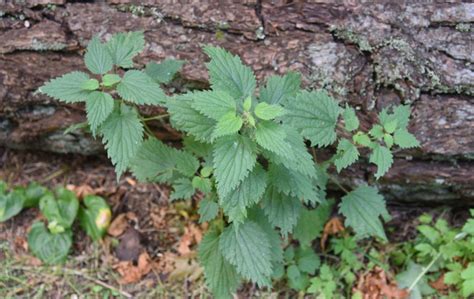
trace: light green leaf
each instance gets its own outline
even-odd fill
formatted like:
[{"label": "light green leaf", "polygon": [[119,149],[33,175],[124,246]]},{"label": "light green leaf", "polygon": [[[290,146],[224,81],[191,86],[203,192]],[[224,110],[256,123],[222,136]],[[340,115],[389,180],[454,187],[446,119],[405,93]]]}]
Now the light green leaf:
[{"label": "light green leaf", "polygon": [[290,72],[283,76],[270,76],[268,79],[265,87],[261,89],[260,94],[260,100],[266,102],[270,104],[280,104],[284,105],[289,99],[296,96],[296,94],[299,90],[301,83],[301,74],[294,72]]},{"label": "light green leaf", "polygon": [[261,287],[270,285],[271,281],[270,277],[272,273],[271,244],[265,232],[257,223],[250,221],[246,221],[237,227],[233,224],[225,228],[220,238],[219,247],[221,253],[229,263],[235,266],[239,274],[257,284]]},{"label": "light green leaf", "polygon": [[299,130],[304,137],[310,140],[313,146],[323,147],[332,144],[336,139],[336,134],[335,130],[340,110],[337,102],[324,91],[314,91],[310,92],[304,91],[299,93],[294,101],[289,102],[286,107],[287,113],[285,116],[285,120],[291,125]]},{"label": "light green leaf", "polygon": [[95,241],[100,240],[105,234],[110,224],[112,214],[110,209],[108,205],[103,198],[98,196],[88,195],[83,200],[84,207],[80,207],[78,216],[81,226],[91,238]]},{"label": "light green leaf", "polygon": [[184,175],[188,177],[193,177],[200,165],[200,163],[198,159],[190,153],[185,151],[182,151],[174,150],[175,156],[174,160],[176,161],[176,167],[179,172]]},{"label": "light green leaf", "polygon": [[249,112],[252,106],[252,97],[250,96],[248,96],[244,101],[243,105],[244,111]]},{"label": "light green leaf", "polygon": [[254,112],[257,117],[263,120],[271,120],[284,114],[284,110],[281,106],[277,105],[269,105],[269,104],[265,102],[260,102],[262,103],[257,104]]},{"label": "light green leaf", "polygon": [[466,298],[467,298],[473,294],[474,294],[474,262],[471,262],[466,269],[461,272],[461,278],[464,280],[462,284],[462,295]]},{"label": "light green leaf", "polygon": [[223,256],[219,248],[220,234],[215,230],[212,229],[206,233],[199,245],[198,252],[199,262],[203,265],[206,284],[216,298],[232,298],[232,294],[236,292],[238,286],[241,280],[235,269]]},{"label": "light green leaf", "polygon": [[245,219],[247,215],[247,208],[259,202],[265,191],[267,184],[267,177],[266,173],[258,163],[247,177],[228,195],[220,198],[220,203],[225,213],[229,218],[229,222],[233,222],[242,223]]},{"label": "light green leaf", "polygon": [[[379,120],[382,125],[389,133],[393,133],[397,129],[406,129],[409,121],[410,113],[411,115],[411,110],[409,105],[400,105],[392,109],[392,107],[384,108],[379,114]],[[392,110],[392,113],[389,111]]]},{"label": "light green leaf", "polygon": [[25,193],[20,190],[15,190],[8,194],[0,193],[0,222],[4,222],[11,218],[20,213],[23,208],[24,204],[26,198]]},{"label": "light green leaf", "polygon": [[374,143],[373,143],[370,138],[367,134],[361,132],[357,132],[357,133],[353,135],[353,141],[354,143],[368,147],[372,148]]},{"label": "light green leaf", "polygon": [[359,127],[359,120],[355,112],[355,109],[351,107],[346,104],[345,108],[343,112],[343,116],[345,124],[345,129],[350,132],[358,129]]},{"label": "light green leaf", "polygon": [[359,157],[359,153],[355,145],[352,144],[349,140],[345,139],[341,139],[339,142],[337,149],[337,157],[334,163],[338,172],[339,172],[343,169],[349,166],[358,160]]},{"label": "light green leaf", "polygon": [[243,125],[243,121],[241,117],[240,116],[235,114],[235,112],[230,112],[222,117],[218,122],[213,132],[212,138],[215,139],[222,136],[231,135],[237,133]]},{"label": "light green leaf", "polygon": [[386,146],[386,147],[390,149],[393,145],[394,141],[394,139],[391,134],[385,133],[383,139]]},{"label": "light green leaf", "polygon": [[375,188],[363,185],[360,186],[343,197],[339,207],[339,212],[345,216],[345,226],[351,226],[359,237],[377,236],[385,240],[387,240],[380,218],[380,217],[389,218],[383,197],[379,194]]},{"label": "light green leaf", "polygon": [[71,227],[77,215],[79,207],[79,201],[74,193],[64,188],[59,188],[56,192],[56,197],[51,193],[46,195],[42,197],[39,203],[39,206],[42,213],[47,219],[49,224],[54,223],[58,226],[60,226],[64,229],[67,229]]},{"label": "light green leaf", "polygon": [[[399,289],[405,289],[409,288],[418,276],[422,273],[424,269],[422,266],[410,261],[408,265],[407,270],[397,275],[396,278],[398,285]],[[434,293],[434,291],[427,282],[426,276],[423,276],[415,286],[412,290],[409,295],[409,299],[420,299],[424,298],[423,295],[428,295]]]},{"label": "light green leaf", "polygon": [[311,275],[314,275],[316,270],[319,268],[320,264],[320,259],[318,255],[314,252],[312,248],[308,247],[304,248],[300,247],[298,247],[296,251],[297,263],[298,267],[300,271]]},{"label": "light green leaf", "polygon": [[166,59],[160,63],[152,62],[148,63],[145,70],[146,74],[159,83],[163,83],[165,84],[171,82],[171,81],[175,75],[181,68],[185,62],[183,60],[171,59]]},{"label": "light green leaf", "polygon": [[292,148],[290,144],[285,140],[286,136],[286,132],[284,127],[272,121],[262,121],[257,124],[255,135],[256,141],[261,147],[278,155],[289,159],[294,161],[294,156]]},{"label": "light green leaf", "polygon": [[373,126],[369,132],[369,134],[373,137],[377,139],[379,139],[383,138],[384,134],[384,130],[382,126],[377,124]]},{"label": "light green leaf", "polygon": [[280,228],[282,236],[286,236],[292,231],[298,220],[302,206],[301,202],[296,198],[284,194],[279,192],[275,187],[269,187],[265,193],[262,203],[264,208],[263,209],[269,220],[272,225]]},{"label": "light green leaf", "polygon": [[103,124],[100,130],[103,136],[103,142],[107,151],[107,155],[115,166],[115,169],[118,179],[127,168],[131,159],[134,157],[141,145],[143,138],[143,126],[139,119],[135,109],[122,104],[120,109],[115,109]]},{"label": "light green leaf", "polygon": [[142,72],[137,70],[128,70],[125,74],[121,81],[117,86],[117,91],[120,96],[125,100],[138,104],[148,104],[159,105],[165,103],[166,97],[164,93],[158,84],[153,81],[149,76]]},{"label": "light green leaf", "polygon": [[99,84],[98,80],[94,79],[89,79],[82,84],[81,88],[88,91],[93,91],[98,89],[99,88]]},{"label": "light green leaf", "polygon": [[88,122],[92,133],[95,138],[98,127],[104,122],[114,109],[114,101],[111,95],[107,93],[95,91],[88,95],[86,102],[86,109]]},{"label": "light green leaf", "polygon": [[226,115],[233,112],[235,115],[236,109],[236,102],[230,95],[225,92],[221,91],[204,91],[200,92],[194,92],[189,94],[193,101],[191,106],[202,114],[208,117],[217,121]]},{"label": "light green leaf", "polygon": [[201,223],[209,221],[214,219],[217,215],[219,210],[219,206],[213,199],[205,198],[204,199],[200,201],[199,208],[198,212],[200,216],[199,222]]},{"label": "light green leaf", "polygon": [[401,148],[408,148],[419,147],[420,145],[419,141],[417,140],[415,136],[410,133],[405,129],[399,129],[395,131],[394,136],[394,142]]},{"label": "light green leaf", "polygon": [[374,176],[378,179],[384,175],[390,168],[393,163],[393,156],[390,150],[387,148],[383,146],[377,145],[372,151],[372,152],[369,158],[369,162],[377,165],[377,171]]},{"label": "light green leaf", "polygon": [[39,91],[53,98],[67,103],[71,103],[78,102],[86,100],[87,96],[90,92],[82,88],[82,85],[89,80],[89,76],[85,73],[76,71],[64,75],[60,77],[53,79],[38,89]]},{"label": "light green leaf", "polygon": [[[24,207],[26,208],[37,207],[41,198],[42,197],[48,192],[49,192],[47,188],[38,184],[38,183],[34,182],[30,182],[27,188],[26,188],[24,196],[25,196],[25,200],[23,206]],[[0,190],[0,197],[2,192]]]},{"label": "light green leaf", "polygon": [[191,107],[192,99],[192,94],[188,94],[168,100],[167,107],[171,117],[171,121],[174,127],[188,133],[197,139],[197,140],[205,143],[209,143],[216,123],[216,121],[205,116],[195,109]]},{"label": "light green leaf", "polygon": [[189,199],[194,195],[195,191],[195,190],[190,179],[186,178],[179,178],[181,179],[177,179],[173,185],[173,191],[170,195],[169,199],[171,200],[169,201],[174,201],[180,199],[188,200]]},{"label": "light green leaf", "polygon": [[84,60],[87,67],[93,74],[98,74],[102,75],[108,72],[112,69],[113,65],[113,61],[111,56],[108,50],[106,45],[102,43],[96,35],[88,44],[86,53],[84,57]]},{"label": "light green leaf", "polygon": [[310,247],[312,241],[321,236],[324,226],[329,219],[331,215],[332,208],[334,204],[334,201],[326,201],[318,206],[316,209],[310,210],[304,208],[301,212],[299,219],[292,235],[299,241],[301,246],[306,247]]},{"label": "light green leaf", "polygon": [[107,74],[102,77],[102,84],[107,87],[110,87],[120,82],[121,81],[121,77],[119,75],[113,74]]},{"label": "light green leaf", "polygon": [[255,165],[256,161],[256,150],[255,146],[249,138],[238,135],[219,138],[214,146],[213,153],[214,173],[216,177],[219,197],[224,197],[238,186],[240,182],[246,178]]},{"label": "light green leaf", "polygon": [[204,52],[212,59],[207,65],[209,71],[210,81],[213,89],[222,90],[228,93],[236,99],[240,99],[243,101],[245,97],[252,95],[255,89],[256,85],[255,77],[252,71],[248,66],[244,66],[238,56],[234,56],[222,48],[208,46],[204,48]]},{"label": "light green leaf", "polygon": [[198,176],[195,176],[192,181],[192,184],[194,188],[206,194],[212,191],[212,188],[213,184],[211,180],[207,178],[203,178]]},{"label": "light green leaf", "polygon": [[55,264],[64,263],[66,260],[72,244],[72,231],[68,230],[59,234],[53,234],[48,231],[42,222],[35,222],[32,226],[30,231],[28,234],[28,246],[30,251],[44,263],[49,264]]},{"label": "light green leaf", "polygon": [[143,50],[145,44],[144,35],[140,30],[136,32],[120,33],[114,34],[110,40],[106,44],[111,55],[114,64],[119,66],[123,68],[129,68],[133,67],[133,57]]}]

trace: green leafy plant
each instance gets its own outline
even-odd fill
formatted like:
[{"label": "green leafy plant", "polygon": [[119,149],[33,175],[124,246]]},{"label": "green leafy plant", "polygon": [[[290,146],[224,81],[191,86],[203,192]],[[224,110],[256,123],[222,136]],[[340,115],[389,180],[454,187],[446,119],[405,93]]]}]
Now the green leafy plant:
[{"label": "green leafy plant", "polygon": [[92,239],[96,241],[101,239],[105,234],[111,219],[111,211],[104,199],[98,196],[85,196],[81,205],[78,199],[74,193],[64,188],[58,188],[53,192],[42,186],[34,182],[30,183],[26,188],[20,187],[15,187],[11,192],[7,193],[7,185],[0,180],[0,222],[3,222],[18,214],[25,208],[39,208],[46,221],[36,221],[32,226],[28,234],[28,243],[30,251],[45,263],[50,264],[57,264],[65,261],[69,253],[73,240],[72,226],[76,219],[79,218],[81,226]]},{"label": "green leafy plant", "polygon": [[[375,175],[377,179],[387,172],[393,161],[391,150],[396,145],[402,148],[416,147],[419,142],[406,130],[411,109],[406,105],[383,110],[379,115],[379,122],[368,132],[359,131],[359,122],[355,110],[347,106],[343,108],[323,90],[313,91],[300,90],[300,74],[291,72],[283,76],[272,76],[257,90],[257,82],[251,68],[243,64],[240,59],[221,48],[208,46],[203,49],[210,58],[208,65],[211,89],[166,97],[158,84],[168,82],[182,64],[170,61],[148,64],[144,71],[130,69],[133,65],[132,59],[143,47],[143,34],[139,32],[115,34],[108,42],[102,43],[95,37],[88,45],[85,62],[92,76],[79,72],[70,73],[46,83],[39,91],[65,102],[85,101],[88,121],[93,135],[101,137],[118,176],[129,168],[139,180],[169,184],[172,188],[170,200],[189,199],[198,191],[205,195],[199,206],[200,220],[212,222],[199,247],[199,259],[204,268],[207,284],[217,298],[230,297],[244,279],[260,286],[271,286],[272,274],[285,262],[280,237],[292,234],[300,219],[311,222],[308,218],[317,207],[326,203],[326,186],[329,179],[336,180],[327,170],[334,164],[338,172],[359,160],[359,148],[366,147],[370,152],[369,161],[378,167]],[[346,217],[346,225],[351,226],[359,237],[375,236],[386,239],[381,220],[389,218],[383,198],[374,187],[362,185],[344,196],[338,210]],[[183,148],[173,149],[157,139],[147,128],[147,122],[168,117],[172,126],[183,133]],[[306,141],[318,148],[329,146],[337,142],[337,153],[330,160],[319,163],[308,151]],[[157,105],[167,108],[168,114],[145,118],[139,116],[137,105]],[[311,236],[311,231],[302,224],[295,234],[307,245]],[[342,115],[345,133],[335,131]],[[296,271],[291,270],[291,278],[296,283]]]},{"label": "green leafy plant", "polygon": [[462,228],[454,228],[449,226],[446,220],[440,217],[433,224],[433,218],[429,215],[424,215],[419,218],[420,224],[417,228],[420,234],[414,242],[406,245],[410,249],[404,251],[410,253],[404,256],[407,266],[407,270],[399,275],[399,282],[400,286],[409,288],[413,296],[420,297],[423,295],[431,295],[435,291],[426,283],[429,279],[434,280],[438,279],[440,275],[444,275],[443,283],[451,287],[448,298],[467,298],[474,293],[474,289],[473,285],[474,281],[474,240],[474,210],[471,210],[471,218],[466,222]]}]

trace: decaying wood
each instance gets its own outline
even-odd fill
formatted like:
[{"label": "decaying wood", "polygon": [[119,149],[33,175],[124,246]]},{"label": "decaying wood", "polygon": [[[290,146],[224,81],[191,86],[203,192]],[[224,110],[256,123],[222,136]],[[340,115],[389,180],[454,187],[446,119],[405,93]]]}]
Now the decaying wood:
[{"label": "decaying wood", "polygon": [[[61,104],[35,92],[44,81],[72,70],[83,69],[82,56],[85,46],[94,34],[107,39],[112,33],[133,30],[145,30],[147,50],[136,60],[139,65],[169,57],[188,60],[179,81],[184,85],[206,86],[205,57],[201,50],[202,45],[211,43],[223,46],[242,57],[245,63],[251,64],[260,80],[270,74],[282,74],[289,70],[301,71],[307,88],[326,88],[338,99],[357,106],[365,127],[376,121],[376,112],[390,104],[409,103],[413,105],[413,118],[409,127],[423,144],[420,150],[398,151],[396,165],[378,184],[391,199],[408,202],[433,201],[457,203],[474,202],[474,69],[473,33],[474,19],[474,3],[456,1],[451,3],[412,1],[380,1],[370,4],[361,4],[357,1],[251,1],[188,1],[185,5],[173,0],[161,1],[139,1],[113,0],[88,3],[60,0],[37,0],[14,4],[0,0],[0,145],[17,148],[37,148],[50,151],[95,154],[102,152],[100,144],[83,133],[63,135],[61,130],[73,123],[84,121],[84,106]],[[373,169],[363,163],[343,174],[349,184],[368,176]]]}]

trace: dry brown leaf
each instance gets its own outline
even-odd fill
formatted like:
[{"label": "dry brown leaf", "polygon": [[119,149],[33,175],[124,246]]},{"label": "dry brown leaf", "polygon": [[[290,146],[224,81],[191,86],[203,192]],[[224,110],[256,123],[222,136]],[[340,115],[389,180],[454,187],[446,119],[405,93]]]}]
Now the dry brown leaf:
[{"label": "dry brown leaf", "polygon": [[128,261],[120,262],[116,265],[114,267],[121,276],[121,278],[119,281],[120,284],[126,284],[135,283],[141,280],[142,277],[146,275],[151,271],[152,267],[151,260],[147,252],[143,252],[139,257],[138,261],[137,266],[134,266],[132,262]]},{"label": "dry brown leaf", "polygon": [[119,215],[113,220],[108,228],[107,233],[112,236],[115,237],[122,235],[129,225],[128,222],[132,220],[136,221],[137,220],[137,216],[132,212],[128,212]]},{"label": "dry brown leaf", "polygon": [[183,256],[187,256],[191,254],[193,252],[191,248],[193,244],[196,244],[200,242],[202,238],[202,233],[201,229],[197,226],[193,224],[189,224],[186,228],[185,226],[185,231],[179,242],[178,249],[177,249],[180,255]]},{"label": "dry brown leaf", "polygon": [[175,262],[178,257],[176,254],[170,251],[166,251],[166,252],[162,254],[158,261],[153,265],[155,270],[159,273],[162,273],[167,274],[172,272],[175,268]]},{"label": "dry brown leaf", "polygon": [[200,266],[195,259],[192,259],[184,257],[180,257],[175,259],[174,270],[170,272],[169,279],[173,281],[177,281],[182,280],[186,278],[192,281],[196,280],[202,274],[203,270]]},{"label": "dry brown leaf", "polygon": [[431,281],[429,282],[430,286],[437,290],[437,291],[441,293],[445,293],[449,288],[449,286],[445,284],[444,279],[444,272],[437,280]]},{"label": "dry brown leaf", "polygon": [[130,178],[127,177],[127,178],[124,179],[127,181],[128,185],[129,183],[132,187],[136,186],[137,183],[136,182],[134,179]]},{"label": "dry brown leaf", "polygon": [[403,299],[407,298],[409,294],[407,290],[399,289],[394,279],[387,276],[384,270],[376,266],[369,272],[361,274],[358,279],[357,285],[353,289],[353,293],[360,293],[364,299],[376,299],[380,298],[395,299]]},{"label": "dry brown leaf", "polygon": [[325,225],[324,227],[322,236],[320,244],[323,251],[325,251],[325,247],[326,243],[327,240],[330,235],[334,235],[345,230],[344,226],[342,223],[341,219],[338,217],[332,217]]},{"label": "dry brown leaf", "polygon": [[96,190],[95,190],[91,187],[88,185],[82,185],[78,186],[71,184],[69,184],[65,187],[70,191],[71,191],[75,193],[77,197],[81,199],[88,195],[93,195],[97,194]]}]

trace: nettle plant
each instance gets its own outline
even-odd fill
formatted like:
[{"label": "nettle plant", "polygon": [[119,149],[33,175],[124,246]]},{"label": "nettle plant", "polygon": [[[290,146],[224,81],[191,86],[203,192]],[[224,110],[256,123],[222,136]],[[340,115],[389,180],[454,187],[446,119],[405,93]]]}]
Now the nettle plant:
[{"label": "nettle plant", "polygon": [[[328,168],[334,164],[339,172],[358,160],[360,147],[371,150],[370,161],[377,165],[376,179],[388,171],[393,161],[391,150],[395,145],[404,148],[419,146],[417,140],[406,129],[410,114],[410,106],[399,106],[392,109],[384,109],[379,115],[379,122],[368,132],[358,131],[359,121],[353,108],[341,106],[323,90],[309,91],[300,89],[300,74],[291,72],[283,76],[271,76],[257,93],[257,82],[251,68],[242,64],[241,59],[218,47],[206,46],[203,51],[211,58],[208,66],[211,89],[166,97],[159,84],[168,82],[182,64],[171,60],[160,63],[150,62],[143,71],[130,69],[133,65],[132,58],[144,48],[143,34],[139,32],[115,34],[106,44],[94,37],[86,49],[85,64],[93,76],[80,72],[70,73],[46,83],[40,91],[54,98],[69,103],[85,101],[88,121],[93,135],[101,137],[118,176],[128,169],[141,181],[165,183],[172,187],[171,200],[190,199],[198,192],[203,194],[199,209],[201,222],[210,221],[210,228],[200,244],[198,251],[208,286],[217,297],[231,297],[243,280],[251,281],[261,287],[270,287],[272,274],[283,262],[282,237],[287,238],[293,231],[301,215],[326,201],[326,185],[329,179]],[[374,236],[386,239],[381,220],[389,217],[383,198],[374,187],[363,185],[343,196],[338,211],[345,216],[345,224],[353,228],[359,237]],[[147,121],[163,118],[168,114],[145,118],[139,115],[136,105],[158,105],[168,109],[170,124],[183,133],[183,148],[177,149],[166,145],[145,129]],[[318,148],[329,146],[337,142],[337,153],[329,160],[318,164],[308,150],[306,141]],[[339,138],[335,129],[342,116],[346,131],[343,135],[353,138]],[[302,224],[299,229],[311,231],[312,227]]]}]

